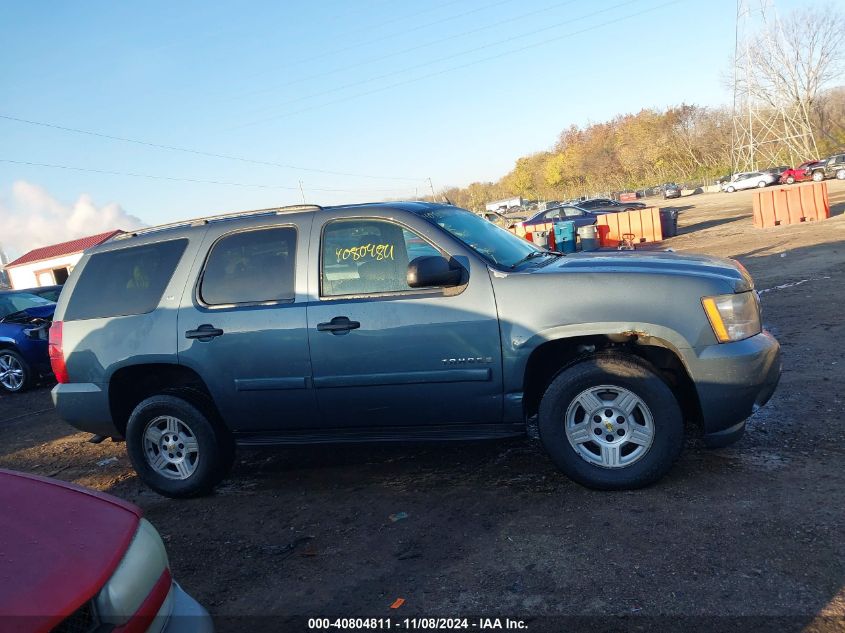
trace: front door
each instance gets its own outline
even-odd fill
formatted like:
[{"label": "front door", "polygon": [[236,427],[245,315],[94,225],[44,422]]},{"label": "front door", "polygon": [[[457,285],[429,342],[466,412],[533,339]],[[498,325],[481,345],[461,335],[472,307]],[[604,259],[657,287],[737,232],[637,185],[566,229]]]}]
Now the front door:
[{"label": "front door", "polygon": [[211,245],[206,260],[197,262],[193,278],[199,281],[186,288],[179,313],[177,332],[180,362],[192,368],[204,379],[228,427],[236,431],[258,431],[308,427],[317,423],[315,395],[310,381],[311,371],[306,328],[307,247],[311,218],[289,222],[280,216],[271,219],[257,217],[251,226],[234,231],[223,222],[208,226],[203,252]]},{"label": "front door", "polygon": [[[338,217],[325,212],[316,216],[312,237],[312,261],[319,267],[310,286],[313,299],[308,309],[308,331],[315,387],[324,428],[438,425],[502,422],[502,369],[499,328],[491,283],[486,265],[478,259],[442,247],[444,239],[434,227],[415,216],[402,223],[386,217]],[[409,261],[421,255],[454,255],[468,270],[466,283],[457,288],[410,289],[405,280]]]}]

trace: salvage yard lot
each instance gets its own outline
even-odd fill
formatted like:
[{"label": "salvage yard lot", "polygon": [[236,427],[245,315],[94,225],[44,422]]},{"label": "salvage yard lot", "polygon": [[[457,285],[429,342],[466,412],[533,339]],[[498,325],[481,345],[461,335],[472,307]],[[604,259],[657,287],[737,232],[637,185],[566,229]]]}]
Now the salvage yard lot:
[{"label": "salvage yard lot", "polygon": [[[761,230],[751,226],[751,192],[697,195],[657,203],[680,209],[679,235],[664,242],[666,248],[735,257],[749,269],[761,292],[764,322],[783,345],[784,375],[771,403],[752,417],[746,437],[730,448],[706,451],[692,434],[678,464],[662,482],[645,490],[615,493],[588,491],[558,474],[535,439],[470,444],[241,450],[233,475],[209,498],[170,501],[146,489],[135,478],[122,444],[92,445],[53,415],[48,386],[20,395],[0,395],[0,466],[55,477],[113,493],[140,505],[165,538],[176,579],[215,615],[219,630],[281,630],[280,619],[255,619],[246,627],[236,616],[376,617],[469,616],[533,618],[528,629],[551,625],[540,616],[629,616],[629,622],[666,626],[663,616],[711,616],[685,622],[756,630],[843,630],[845,626],[845,541],[843,537],[845,473],[845,324],[845,182],[829,181],[834,218],[823,222]],[[779,619],[726,619],[722,616],[762,616]],[[400,596],[407,602],[394,612],[388,608]]]}]

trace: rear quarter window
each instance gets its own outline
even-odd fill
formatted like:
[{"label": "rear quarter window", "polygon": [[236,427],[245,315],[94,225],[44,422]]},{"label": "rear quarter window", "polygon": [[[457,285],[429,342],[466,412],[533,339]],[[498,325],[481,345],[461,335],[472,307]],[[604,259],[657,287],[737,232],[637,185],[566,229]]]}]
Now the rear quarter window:
[{"label": "rear quarter window", "polygon": [[188,239],[180,239],[99,253],[92,255],[83,269],[70,298],[63,318],[67,321],[148,313],[156,308],[169,281],[187,246]]}]

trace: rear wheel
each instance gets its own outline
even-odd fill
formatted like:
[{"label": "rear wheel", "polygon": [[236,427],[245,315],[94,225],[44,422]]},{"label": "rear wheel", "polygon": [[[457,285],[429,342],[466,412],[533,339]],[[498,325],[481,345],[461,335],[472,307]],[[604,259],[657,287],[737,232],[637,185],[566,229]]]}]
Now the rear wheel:
[{"label": "rear wheel", "polygon": [[144,400],[136,406],[129,419],[126,432],[127,452],[140,479],[159,494],[175,498],[199,496],[207,493],[228,474],[234,459],[234,444],[227,429],[187,400],[171,395],[156,395]]},{"label": "rear wheel", "polygon": [[731,193],[733,193],[735,190],[736,189],[732,186],[728,186],[726,189],[726,192]]},{"label": "rear wheel", "polygon": [[788,176],[786,179],[786,183],[789,184],[794,184],[795,180],[796,179],[792,176]]},{"label": "rear wheel", "polygon": [[814,171],[812,175],[812,180],[816,182],[819,182],[824,180],[824,172],[822,171]]},{"label": "rear wheel", "polygon": [[33,374],[29,365],[19,353],[10,349],[0,350],[0,389],[10,393],[14,393],[22,391],[26,389],[31,385],[33,378]]},{"label": "rear wheel", "polygon": [[764,181],[760,181],[757,185],[758,188],[762,188],[766,187],[767,183]]},{"label": "rear wheel", "polygon": [[683,421],[679,405],[668,386],[647,363],[635,357],[616,355],[601,355],[581,362],[561,372],[548,387],[541,401],[539,413],[540,436],[546,450],[557,467],[575,481],[590,488],[613,490],[640,488],[655,482],[667,472],[680,453],[683,442]]}]

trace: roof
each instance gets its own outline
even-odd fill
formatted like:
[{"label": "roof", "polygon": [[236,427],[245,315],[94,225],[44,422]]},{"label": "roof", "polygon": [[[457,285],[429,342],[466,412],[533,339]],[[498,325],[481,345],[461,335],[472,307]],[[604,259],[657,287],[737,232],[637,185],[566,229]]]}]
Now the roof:
[{"label": "roof", "polygon": [[13,267],[34,262],[82,252],[87,249],[102,243],[118,234],[123,233],[120,229],[111,231],[56,244],[34,249],[30,251],[6,265],[7,269]]}]

